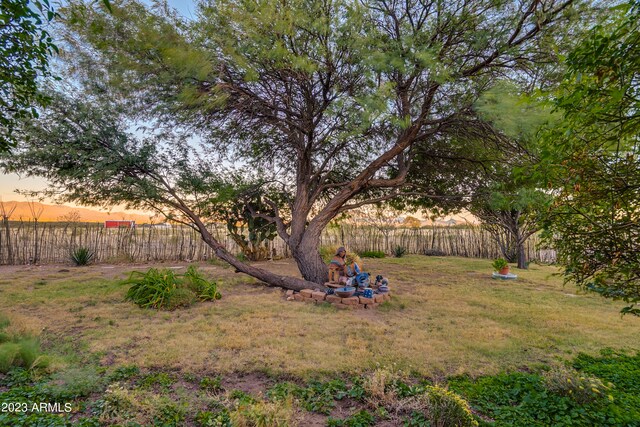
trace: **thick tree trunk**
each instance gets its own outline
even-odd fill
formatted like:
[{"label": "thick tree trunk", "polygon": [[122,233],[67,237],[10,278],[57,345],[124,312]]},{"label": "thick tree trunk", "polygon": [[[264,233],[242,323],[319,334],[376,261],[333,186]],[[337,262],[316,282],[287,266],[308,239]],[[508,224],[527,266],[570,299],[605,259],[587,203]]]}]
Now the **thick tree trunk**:
[{"label": "thick tree trunk", "polygon": [[520,269],[527,269],[527,261],[524,241],[520,240],[519,240],[517,244],[517,268]]},{"label": "thick tree trunk", "polygon": [[328,267],[324,262],[319,253],[319,239],[305,236],[299,246],[292,250],[293,256],[302,275],[307,281],[313,282],[319,284],[323,284],[328,281]]}]

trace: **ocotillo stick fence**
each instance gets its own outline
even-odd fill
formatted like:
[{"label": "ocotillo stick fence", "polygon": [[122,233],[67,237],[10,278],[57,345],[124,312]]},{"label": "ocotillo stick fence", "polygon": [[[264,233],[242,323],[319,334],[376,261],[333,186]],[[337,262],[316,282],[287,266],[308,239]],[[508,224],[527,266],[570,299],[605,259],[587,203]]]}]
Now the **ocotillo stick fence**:
[{"label": "ocotillo stick fence", "polygon": [[[84,246],[95,253],[94,262],[116,263],[121,262],[178,261],[204,261],[214,257],[212,250],[204,243],[197,232],[185,226],[175,225],[169,227],[105,228],[102,224],[88,223],[71,223],[67,224],[38,222],[37,226],[33,221],[9,221],[2,224],[0,235],[0,264],[13,264],[20,265],[36,263],[43,264],[70,263],[70,251]],[[478,226],[454,227],[397,228],[383,231],[369,226],[342,225],[326,229],[321,238],[321,245],[344,245],[353,251],[376,250],[390,254],[395,246],[405,247],[406,253],[485,258],[495,258],[501,256],[498,245],[489,232]],[[533,235],[526,247],[528,259],[544,262],[555,262],[555,254],[553,250],[539,247],[539,238]],[[237,253],[241,250],[228,235],[225,226],[212,224],[211,230],[215,237],[233,253]],[[277,238],[267,244],[273,257],[290,257],[289,249],[281,239]]]}]

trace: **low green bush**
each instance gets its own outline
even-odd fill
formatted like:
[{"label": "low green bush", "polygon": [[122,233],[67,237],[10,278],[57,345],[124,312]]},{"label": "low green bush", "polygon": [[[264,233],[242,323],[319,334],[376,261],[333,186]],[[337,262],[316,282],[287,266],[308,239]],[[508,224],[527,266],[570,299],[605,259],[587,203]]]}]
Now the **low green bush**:
[{"label": "low green bush", "polygon": [[363,258],[385,258],[386,254],[382,251],[370,250],[366,251],[363,251],[358,253],[359,256]]},{"label": "low green bush", "polygon": [[216,282],[204,279],[194,266],[190,266],[184,274],[180,275],[169,269],[159,270],[151,267],[146,273],[138,272],[132,272],[128,280],[122,283],[132,285],[129,289],[125,298],[144,308],[149,308],[173,310],[182,307],[187,307],[199,300],[204,301],[220,299],[221,295],[217,290]]}]

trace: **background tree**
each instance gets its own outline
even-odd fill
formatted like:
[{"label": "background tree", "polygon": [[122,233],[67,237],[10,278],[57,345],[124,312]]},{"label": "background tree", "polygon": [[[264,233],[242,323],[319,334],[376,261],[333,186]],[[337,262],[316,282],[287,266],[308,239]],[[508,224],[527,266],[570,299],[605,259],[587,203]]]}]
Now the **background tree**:
[{"label": "background tree", "polygon": [[481,221],[483,227],[489,230],[499,246],[504,257],[510,262],[517,262],[518,268],[525,269],[528,263],[526,258],[525,243],[529,237],[543,228],[543,217],[546,213],[553,196],[546,188],[546,183],[540,183],[533,171],[540,158],[539,130],[557,119],[545,103],[528,95],[521,89],[507,82],[498,82],[495,86],[484,94],[475,105],[479,115],[501,131],[504,137],[522,149],[497,153],[493,148],[487,148],[481,168],[477,167],[473,195],[467,209]]},{"label": "background tree", "polygon": [[586,39],[568,57],[569,71],[557,99],[557,109],[565,115],[562,123],[547,135],[548,146],[543,167],[550,185],[558,191],[547,223],[548,240],[555,246],[567,280],[609,298],[620,299],[632,304],[622,311],[640,316],[640,310],[633,306],[640,301],[640,36],[640,2],[633,1],[613,9],[609,21],[594,28]]},{"label": "background tree", "polygon": [[[403,198],[421,197],[425,204],[437,205],[457,183],[449,178],[463,172],[454,159],[445,158],[451,143],[460,148],[471,138],[507,146],[491,125],[479,119],[472,106],[497,77],[522,82],[531,80],[535,64],[556,61],[553,47],[571,25],[576,12],[573,1],[535,0],[525,2],[465,1],[401,2],[293,1],[284,8],[279,1],[239,2],[232,0],[200,3],[197,19],[186,22],[163,6],[150,11],[135,1],[118,2],[111,16],[74,1],[66,11],[69,57],[89,104],[62,98],[52,116],[61,115],[69,135],[59,147],[45,127],[34,124],[30,131],[38,136],[39,146],[33,143],[7,164],[7,168],[50,177],[66,199],[92,203],[130,202],[131,206],[173,210],[199,231],[218,256],[233,264],[237,269],[274,285],[298,288],[326,281],[327,269],[318,252],[320,233],[334,217],[360,206]],[[282,184],[281,203],[263,198],[274,214],[266,215],[290,249],[304,280],[283,277],[245,265],[226,252],[208,230],[199,213],[214,195],[212,183],[220,165],[198,157],[198,168],[175,133],[186,128],[198,131],[210,151],[238,162],[241,168],[260,170]],[[135,141],[114,123],[105,122],[103,127],[77,127],[83,120],[90,123],[97,100],[110,100],[122,118],[152,120],[160,128],[157,133],[172,144],[164,155],[152,142]],[[429,168],[431,178],[411,182],[410,171]],[[73,107],[86,116],[66,117]],[[68,160],[70,151],[84,154],[75,160]],[[88,151],[100,140],[99,150],[89,155]],[[113,113],[97,112],[98,119]]]},{"label": "background tree", "polygon": [[525,245],[528,238],[543,228],[543,216],[546,212],[552,199],[550,195],[534,187],[519,185],[513,181],[494,184],[490,187],[484,188],[477,191],[469,207],[469,211],[479,218],[483,227],[489,230],[499,246],[504,257],[510,262],[517,262],[517,267],[523,269],[528,268]]}]

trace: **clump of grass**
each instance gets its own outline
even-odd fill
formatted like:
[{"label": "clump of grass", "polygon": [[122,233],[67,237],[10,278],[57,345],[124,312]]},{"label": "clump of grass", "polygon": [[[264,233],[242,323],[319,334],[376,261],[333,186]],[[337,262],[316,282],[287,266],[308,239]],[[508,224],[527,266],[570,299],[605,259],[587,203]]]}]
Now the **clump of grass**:
[{"label": "clump of grass", "polygon": [[50,358],[42,353],[40,347],[40,343],[38,339],[27,335],[19,334],[12,334],[4,330],[10,325],[9,319],[0,314],[0,373],[6,373],[16,367],[21,367],[33,372],[38,369],[44,369],[48,367],[50,362]]},{"label": "clump of grass", "polygon": [[385,258],[386,254],[382,251],[372,250],[368,250],[366,251],[362,251],[358,253],[359,256],[363,258]]},{"label": "clump of grass", "polygon": [[128,280],[123,283],[132,285],[126,295],[126,299],[131,301],[143,308],[149,308],[173,310],[180,307],[187,307],[198,301],[205,301],[219,299],[222,295],[218,292],[216,282],[203,278],[194,266],[190,266],[184,274],[180,275],[169,269],[159,270],[151,267],[146,273],[138,272],[132,272]]},{"label": "clump of grass", "polygon": [[95,252],[91,251],[89,248],[83,247],[79,247],[72,250],[69,255],[72,262],[77,266],[84,266],[89,264],[95,256]]},{"label": "clump of grass", "polygon": [[399,396],[395,386],[401,379],[401,374],[386,367],[382,367],[377,369],[365,378],[362,385],[366,396],[365,401],[373,408],[381,407],[393,408],[398,406],[399,400]]}]

